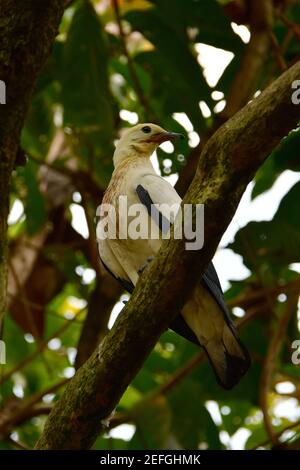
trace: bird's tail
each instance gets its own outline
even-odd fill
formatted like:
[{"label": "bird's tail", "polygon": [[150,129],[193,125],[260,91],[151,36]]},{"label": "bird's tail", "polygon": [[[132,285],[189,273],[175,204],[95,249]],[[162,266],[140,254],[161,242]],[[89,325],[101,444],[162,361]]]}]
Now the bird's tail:
[{"label": "bird's tail", "polygon": [[230,389],[236,385],[247,371],[250,366],[251,360],[248,352],[239,339],[235,330],[234,324],[224,324],[223,333],[222,338],[213,339],[205,344],[205,350],[216,375],[217,379],[221,386],[226,389]]}]

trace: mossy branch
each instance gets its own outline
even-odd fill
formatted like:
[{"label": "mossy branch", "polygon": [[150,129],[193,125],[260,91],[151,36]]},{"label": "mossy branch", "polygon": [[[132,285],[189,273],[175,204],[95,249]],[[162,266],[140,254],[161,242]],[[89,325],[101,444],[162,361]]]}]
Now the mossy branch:
[{"label": "mossy branch", "polygon": [[139,370],[161,334],[181,308],[190,292],[210,261],[222,236],[234,214],[241,197],[247,185],[265,159],[287,133],[296,126],[300,117],[300,105],[293,105],[291,98],[293,92],[292,84],[300,75],[300,61],[286,72],[258,97],[244,108],[214,134],[203,150],[195,177],[184,200],[185,203],[205,203],[205,247],[198,252],[185,250],[185,241],[171,239],[164,242],[159,254],[144,272],[137,285],[133,294],[113,328],[89,359],[78,371],[55,406],[48,418],[43,433],[36,446],[37,449],[89,449],[99,433],[105,429],[105,422],[117,404],[129,384]]},{"label": "mossy branch", "polygon": [[24,123],[32,92],[39,72],[49,54],[57,32],[59,23],[64,9],[64,0],[47,0],[40,2],[33,0],[20,1],[16,0],[0,0],[0,79],[5,83],[6,91],[6,104],[0,104],[0,334],[6,305],[7,265],[7,219],[9,208],[9,197],[10,179],[18,149],[21,130]]}]

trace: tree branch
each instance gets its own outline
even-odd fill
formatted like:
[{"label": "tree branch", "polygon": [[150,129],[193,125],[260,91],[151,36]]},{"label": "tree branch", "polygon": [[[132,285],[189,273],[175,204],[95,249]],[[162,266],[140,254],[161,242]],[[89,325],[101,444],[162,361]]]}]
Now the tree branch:
[{"label": "tree branch", "polygon": [[205,203],[205,249],[198,251],[186,251],[185,240],[171,239],[165,240],[159,254],[144,271],[129,301],[114,326],[99,347],[79,370],[70,382],[61,398],[54,407],[47,420],[44,431],[36,446],[37,449],[82,449],[89,448],[104,427],[104,422],[116,406],[127,387],[140,368],[161,334],[167,327],[183,306],[189,294],[204,271],[212,257],[222,236],[234,214],[241,197],[247,185],[271,151],[291,129],[295,128],[300,117],[300,107],[293,104],[291,100],[293,82],[300,76],[300,61],[286,72],[266,90],[219,129],[209,141],[203,150],[195,177],[183,202],[194,204]]},{"label": "tree branch", "polygon": [[6,238],[7,226],[7,219],[9,208],[9,191],[11,174],[18,148],[21,129],[23,125],[36,79],[39,72],[50,52],[64,8],[64,0],[46,0],[42,2],[31,0],[20,2],[16,0],[0,0],[0,78],[6,85],[7,105],[1,105],[0,124],[0,253],[0,332],[6,305],[7,264],[7,242]]},{"label": "tree branch", "polygon": [[122,25],[122,21],[119,4],[119,0],[112,0],[112,5],[119,30],[119,33],[124,54],[127,60],[127,64],[134,88],[140,103],[143,107],[148,121],[154,122],[158,122],[157,118],[154,113],[146,96],[143,91],[143,89],[138,76],[135,69],[134,63],[128,50],[126,34],[124,30]]},{"label": "tree branch", "polygon": [[288,324],[292,314],[295,310],[299,296],[299,292],[295,292],[290,295],[285,306],[285,310],[282,314],[278,322],[277,328],[275,329],[271,339],[264,363],[261,376],[260,395],[260,402],[263,413],[265,428],[270,440],[274,446],[279,444],[278,437],[273,429],[271,417],[269,413],[269,393],[273,371],[275,366],[275,362],[281,347],[284,335],[285,335]]},{"label": "tree branch", "polygon": [[225,109],[217,116],[213,125],[208,131],[206,135],[202,136],[199,144],[191,152],[187,159],[187,163],[181,171],[179,178],[176,184],[176,188],[180,195],[184,195],[195,173],[199,156],[210,137],[216,132],[219,127],[236,113],[252,98],[258,78],[269,54],[270,34],[272,30],[273,16],[273,11],[272,0],[266,0],[263,2],[260,0],[250,0],[249,4],[250,12],[250,16],[249,20],[251,32],[251,38],[245,49],[244,53],[241,59],[241,64],[228,92]]}]

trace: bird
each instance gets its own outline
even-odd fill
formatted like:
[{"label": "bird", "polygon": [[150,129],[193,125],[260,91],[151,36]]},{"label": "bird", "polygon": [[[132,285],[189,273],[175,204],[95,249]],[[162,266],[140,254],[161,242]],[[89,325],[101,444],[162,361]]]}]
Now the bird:
[{"label": "bird", "polygon": [[[162,204],[181,205],[181,199],[174,187],[156,172],[151,162],[150,158],[159,145],[167,141],[173,142],[184,137],[181,134],[170,132],[155,124],[149,123],[142,123],[127,129],[117,143],[113,157],[114,170],[100,206],[105,209],[100,215],[96,230],[99,254],[103,265],[107,271],[121,283],[125,290],[132,293],[142,272],[158,253],[162,243],[165,222],[174,223],[174,218],[155,208]],[[249,353],[239,338],[233,322],[230,317],[224,298],[219,278],[211,261],[207,269],[199,280],[182,309],[168,327],[189,341],[203,348],[207,355],[218,382],[223,388],[229,390],[235,386],[249,369],[251,361]],[[122,232],[123,223],[128,229],[129,214],[120,203],[122,196],[127,202],[127,207],[140,207],[140,224],[144,227],[154,224],[160,234],[156,237],[132,236]],[[117,233],[106,235],[103,223],[115,223]]]}]

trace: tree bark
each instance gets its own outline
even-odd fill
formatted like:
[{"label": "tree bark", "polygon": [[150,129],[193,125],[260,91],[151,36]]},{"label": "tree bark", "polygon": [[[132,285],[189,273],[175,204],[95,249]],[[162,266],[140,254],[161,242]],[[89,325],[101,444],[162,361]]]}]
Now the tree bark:
[{"label": "tree bark", "polygon": [[36,446],[37,449],[85,449],[91,446],[99,433],[105,429],[106,420],[115,407],[129,384],[140,368],[161,334],[180,310],[197,281],[201,276],[213,255],[222,236],[234,214],[244,190],[260,165],[288,132],[296,126],[300,118],[300,107],[292,103],[292,82],[300,76],[300,62],[285,73],[257,98],[250,103],[219,129],[209,141],[203,150],[195,177],[182,203],[205,204],[205,242],[204,249],[199,251],[186,251],[185,240],[170,239],[164,242],[159,254],[144,272],[123,312],[119,317],[114,327],[84,365],[80,368],[51,412],[45,426],[44,431]]},{"label": "tree bark", "polygon": [[55,37],[58,31],[58,26],[64,10],[64,0],[46,0],[39,2],[32,0],[0,0],[0,79],[6,84],[6,104],[1,105],[0,122],[0,332],[6,305],[7,263],[7,242],[6,238],[7,226],[7,219],[9,208],[9,191],[11,174],[18,148],[21,130],[23,125],[36,79],[40,70],[49,54]]}]

